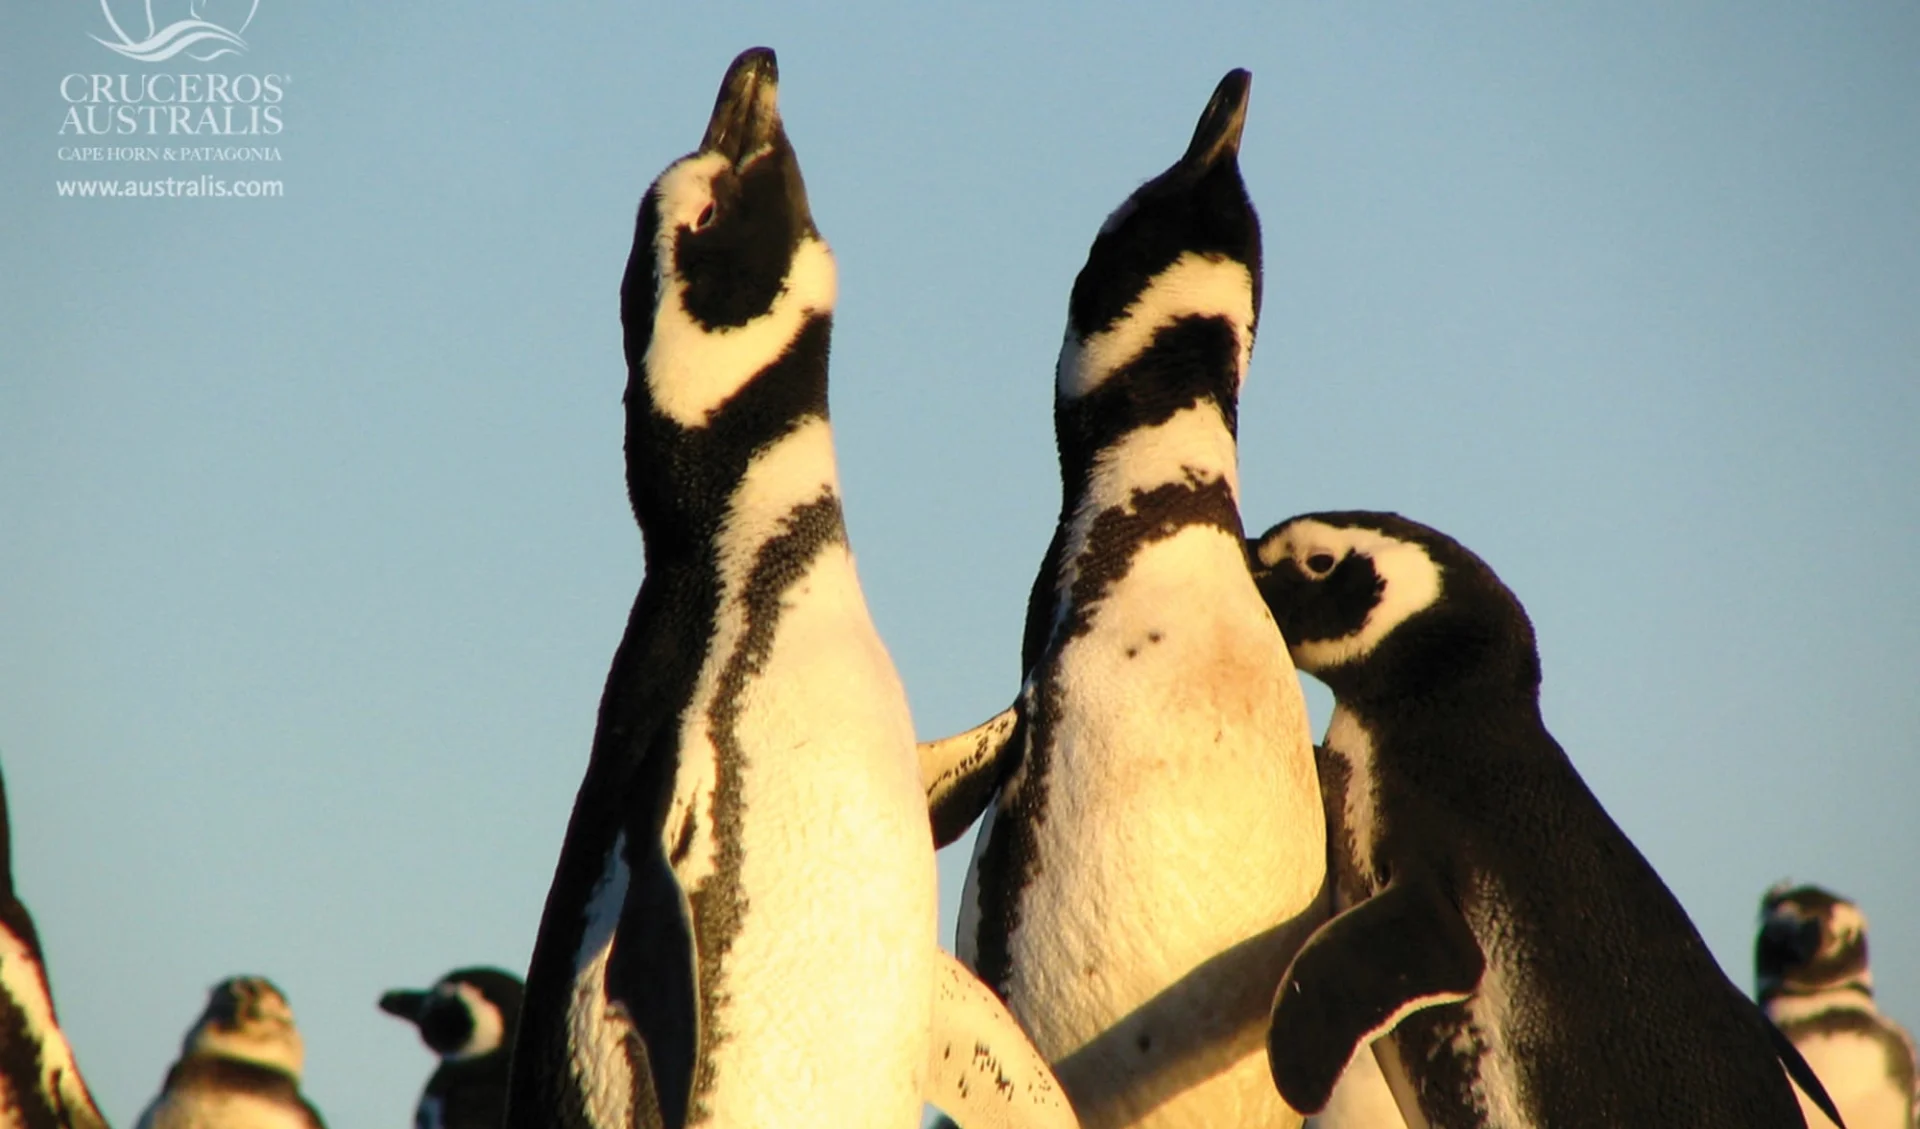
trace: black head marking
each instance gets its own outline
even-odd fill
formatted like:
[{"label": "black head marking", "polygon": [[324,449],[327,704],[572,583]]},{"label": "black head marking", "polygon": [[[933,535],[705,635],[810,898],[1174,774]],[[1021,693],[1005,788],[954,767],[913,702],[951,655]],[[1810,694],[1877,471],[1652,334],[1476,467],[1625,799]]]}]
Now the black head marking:
[{"label": "black head marking", "polygon": [[620,297],[628,368],[628,482],[637,516],[647,530],[650,554],[658,541],[701,535],[676,528],[688,510],[709,510],[723,502],[751,456],[806,418],[826,413],[825,372],[835,281],[832,260],[814,224],[799,166],[777,108],[778,77],[773,51],[758,47],[737,57],[724,78],[700,148],[664,171],[643,197]]},{"label": "black head marking", "polygon": [[[724,78],[701,147],[660,176],[643,199],[622,291],[623,320],[627,322],[629,359],[644,355],[664,277],[683,282],[685,311],[702,329],[737,328],[768,312],[782,289],[794,250],[804,236],[817,234],[797,160],[778,111],[778,69],[773,51],[756,47],[737,56]],[[662,193],[672,196],[672,215],[662,213]],[[668,242],[661,242],[662,223],[673,225]]]},{"label": "black head marking", "polygon": [[470,1044],[483,1021],[468,993],[479,996],[478,1007],[491,1009],[499,1016],[501,1049],[507,1047],[519,1013],[524,988],[518,978],[492,967],[463,968],[447,974],[430,990],[396,990],[385,993],[378,1004],[382,1010],[415,1024],[428,1047],[443,1056],[460,1052]]},{"label": "black head marking", "polygon": [[1230,438],[1236,429],[1238,391],[1250,350],[1260,302],[1260,232],[1237,162],[1251,81],[1248,72],[1236,69],[1221,80],[1180,160],[1134,192],[1108,219],[1092,245],[1071,293],[1067,333],[1057,372],[1055,422],[1066,499],[1079,497],[1098,451],[1137,428],[1162,424],[1183,409],[1210,403],[1218,412]]},{"label": "black head marking", "polygon": [[1241,177],[1237,159],[1250,96],[1251,74],[1238,68],[1223,77],[1202,114],[1185,155],[1166,170],[1137,190],[1109,219],[1089,252],[1087,263],[1075,281],[1070,302],[1070,332],[1084,337],[1112,327],[1153,278],[1186,253],[1214,256],[1245,264],[1251,276],[1256,317],[1261,297],[1261,249],[1259,223]]}]

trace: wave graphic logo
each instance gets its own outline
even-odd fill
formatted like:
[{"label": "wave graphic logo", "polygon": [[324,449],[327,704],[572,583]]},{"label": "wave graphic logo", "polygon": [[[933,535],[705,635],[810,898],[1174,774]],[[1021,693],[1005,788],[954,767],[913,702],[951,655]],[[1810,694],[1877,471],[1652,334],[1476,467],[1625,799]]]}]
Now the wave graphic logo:
[{"label": "wave graphic logo", "polygon": [[[183,53],[192,59],[203,62],[246,51],[249,47],[242,36],[257,12],[259,0],[189,0],[184,17],[162,24],[154,17],[155,0],[144,0],[146,36],[137,40],[116,18],[108,0],[100,0],[107,23],[117,40],[93,36],[98,42],[127,57],[143,62],[161,62]],[[221,22],[211,17],[223,14],[220,9],[231,9],[236,13],[245,4],[244,17],[235,25],[231,19]],[[159,0],[164,9],[169,0]]]}]

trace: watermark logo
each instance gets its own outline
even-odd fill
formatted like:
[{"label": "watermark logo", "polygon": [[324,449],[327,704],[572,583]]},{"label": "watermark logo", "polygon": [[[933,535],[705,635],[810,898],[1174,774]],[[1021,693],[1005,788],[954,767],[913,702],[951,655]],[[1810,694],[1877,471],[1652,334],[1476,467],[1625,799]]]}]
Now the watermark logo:
[{"label": "watermark logo", "polygon": [[[115,39],[92,37],[118,54],[142,62],[157,63],[183,53],[192,59],[203,62],[246,51],[248,46],[243,36],[257,11],[259,0],[188,0],[182,13],[179,0],[143,0],[146,37],[137,39],[129,33],[129,24],[137,31],[138,23],[123,24],[113,13],[113,0],[100,0],[103,14]],[[156,2],[166,14],[179,17],[163,24],[155,16]],[[126,0],[119,0],[124,8],[132,8]]]}]

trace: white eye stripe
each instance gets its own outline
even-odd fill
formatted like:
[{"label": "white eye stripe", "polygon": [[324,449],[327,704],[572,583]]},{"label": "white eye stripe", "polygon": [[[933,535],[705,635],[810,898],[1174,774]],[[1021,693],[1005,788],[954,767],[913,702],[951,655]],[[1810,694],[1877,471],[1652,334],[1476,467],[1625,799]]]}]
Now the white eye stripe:
[{"label": "white eye stripe", "polygon": [[713,181],[728,165],[724,156],[714,153],[693,156],[675,164],[658,178],[654,190],[660,225],[654,236],[656,260],[664,264],[671,264],[678,228],[693,225],[702,211],[714,202]]},{"label": "white eye stripe", "polygon": [[1443,571],[1422,546],[1361,527],[1338,528],[1318,521],[1302,520],[1260,546],[1260,558],[1270,566],[1291,557],[1308,575],[1316,575],[1305,563],[1315,555],[1329,555],[1337,562],[1351,555],[1367,556],[1382,586],[1360,629],[1340,638],[1296,643],[1290,649],[1297,665],[1310,671],[1328,669],[1370,654],[1384,638],[1406,620],[1440,600]]},{"label": "white eye stripe", "polygon": [[482,1056],[497,1050],[504,1041],[504,1022],[499,1010],[473,985],[464,983],[441,986],[441,990],[451,988],[447,994],[457,996],[463,1003],[472,1021],[473,1028],[466,1042],[460,1047],[444,1056],[450,1061],[458,1061]]},{"label": "white eye stripe", "polygon": [[824,242],[810,236],[794,251],[785,286],[766,313],[740,326],[710,329],[693,320],[684,307],[686,284],[665,270],[672,259],[663,260],[663,285],[645,364],[648,391],[653,404],[666,416],[684,427],[705,427],[713,412],[786,351],[809,318],[832,312],[837,294],[837,275],[831,254]]}]

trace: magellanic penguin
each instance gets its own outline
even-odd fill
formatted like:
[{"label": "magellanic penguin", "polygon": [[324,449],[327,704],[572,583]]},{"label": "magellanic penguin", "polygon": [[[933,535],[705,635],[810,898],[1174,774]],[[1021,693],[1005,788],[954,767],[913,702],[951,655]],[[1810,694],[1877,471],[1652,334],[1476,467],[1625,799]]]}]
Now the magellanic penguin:
[{"label": "magellanic penguin", "polygon": [[645,576],[605,686],[596,733],[531,962],[510,1088],[508,1126],[649,1126],[905,1127],[916,1123],[925,1097],[971,1124],[1073,1125],[1071,1110],[1040,1059],[993,996],[937,951],[934,854],[905,694],[866,608],[843,522],[827,398],[828,341],[837,280],[778,112],[774,53],[755,48],[731,64],[699,150],[668,167],[644,195],[621,295],[625,333],[628,489],[645,545]]},{"label": "magellanic penguin", "polygon": [[1832,1098],[1849,1129],[1913,1129],[1920,1126],[1920,1066],[1911,1036],[1877,1009],[1868,962],[1867,920],[1856,904],[1817,886],[1791,886],[1782,882],[1764,896],[1756,948],[1757,997],[1764,1011],[1803,1055]]},{"label": "magellanic penguin", "polygon": [[1260,229],[1237,166],[1251,77],[1238,69],[1221,80],[1181,158],[1126,199],[1103,225],[1074,284],[1056,377],[1054,414],[1063,490],[1061,514],[1030,599],[1021,659],[1026,676],[1015,706],[978,729],[923,747],[923,776],[942,845],[987,810],[963,894],[957,949],[1001,994],[1053,1064],[1086,1126],[1299,1125],[1274,1094],[1261,1053],[1266,998],[1321,909],[1326,847],[1302,689],[1245,561],[1237,497],[1236,405],[1254,341],[1261,282]]},{"label": "magellanic penguin", "polygon": [[0,779],[0,1129],[106,1129],[106,1123],[96,1107],[55,1014],[42,951],[33,920],[14,889],[11,852],[11,832],[4,781]]},{"label": "magellanic penguin", "polygon": [[1336,699],[1322,765],[1337,912],[1299,952],[1275,996],[1268,1050],[1275,1082],[1295,1108],[1318,1110],[1348,1062],[1376,1039],[1375,1054],[1410,1126],[1690,1127],[1700,1129],[1802,1125],[1794,1084],[1820,1091],[1803,1061],[1723,973],[1678,902],[1601,806],[1542,723],[1538,701],[1540,669],[1533,631],[1521,605],[1487,565],[1452,539],[1394,514],[1349,512],[1305,515],[1278,525],[1249,546],[1250,563],[1298,666],[1326,683]]},{"label": "magellanic penguin", "polygon": [[325,1129],[320,1115],[299,1091],[304,1057],[303,1043],[285,996],[267,979],[249,976],[226,979],[213,988],[204,1011],[185,1037],[180,1058],[171,1066],[161,1091],[140,1116],[137,1129]]},{"label": "magellanic penguin", "polygon": [[423,1041],[441,1060],[416,1106],[415,1129],[500,1129],[504,1119],[509,1061],[524,990],[519,978],[496,968],[476,967],[451,971],[427,990],[393,990],[382,995],[378,1007],[415,1025]]},{"label": "magellanic penguin", "polygon": [[1406,1129],[1406,1122],[1372,1052],[1362,1052],[1355,1055],[1333,1089],[1325,1107],[1306,1121],[1307,1129]]}]

